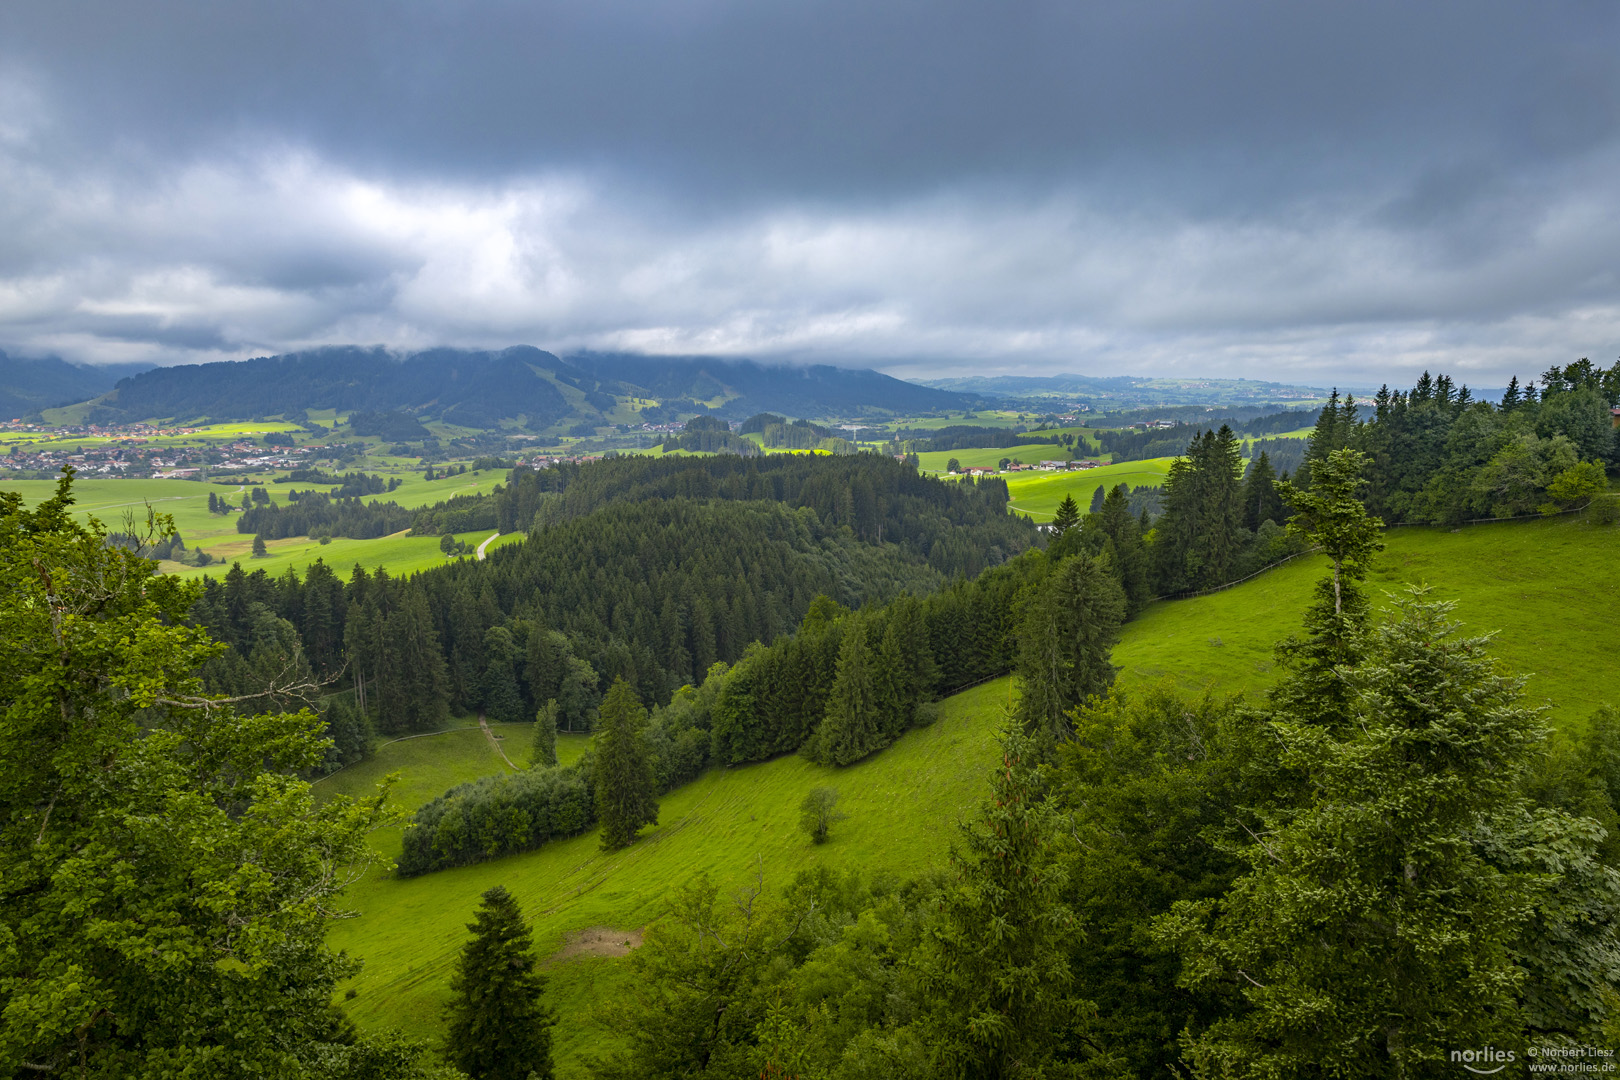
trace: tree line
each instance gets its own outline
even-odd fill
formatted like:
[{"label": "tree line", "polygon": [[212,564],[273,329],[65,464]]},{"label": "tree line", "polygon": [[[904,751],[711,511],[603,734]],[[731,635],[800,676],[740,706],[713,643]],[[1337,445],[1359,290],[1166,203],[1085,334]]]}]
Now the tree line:
[{"label": "tree line", "polygon": [[1315,462],[1339,447],[1354,448],[1368,457],[1366,502],[1370,510],[1389,521],[1446,524],[1484,518],[1513,517],[1579,506],[1606,487],[1605,471],[1620,467],[1620,435],[1610,411],[1620,403],[1620,362],[1605,371],[1584,359],[1543,372],[1539,391],[1533,381],[1521,387],[1516,376],[1498,403],[1476,400],[1466,386],[1458,386],[1449,376],[1424,374],[1408,392],[1381,389],[1373,400],[1374,417],[1362,423],[1348,407],[1325,409],[1313,433],[1306,459]]},{"label": "tree line", "polygon": [[999,448],[1032,444],[1064,444],[1063,438],[1018,429],[972,425],[952,425],[934,429],[902,429],[894,432],[893,441],[905,447],[908,452],[951,451],[968,449]]},{"label": "tree line", "polygon": [[[979,680],[1016,669],[1026,690],[1019,711],[1023,727],[1043,745],[1061,738],[1065,713],[1092,695],[1105,693],[1115,674],[1107,658],[1128,608],[1109,561],[1072,544],[1026,554],[921,599],[905,593],[885,605],[848,610],[825,596],[817,596],[795,633],[752,644],[734,664],[715,663],[698,684],[683,686],[624,737],[642,749],[646,781],[633,786],[604,773],[604,758],[591,751],[575,765],[559,769],[549,752],[562,710],[553,698],[539,708],[535,728],[537,750],[528,773],[490,777],[458,786],[418,811],[407,834],[399,872],[411,875],[527,850],[593,826],[604,795],[628,791],[646,801],[694,779],[711,766],[743,764],[795,752],[821,764],[845,766],[877,752],[914,727],[932,723],[937,699]],[[627,683],[619,679],[608,695],[620,694],[620,717],[641,710]],[[611,703],[601,704],[605,732]]]}]

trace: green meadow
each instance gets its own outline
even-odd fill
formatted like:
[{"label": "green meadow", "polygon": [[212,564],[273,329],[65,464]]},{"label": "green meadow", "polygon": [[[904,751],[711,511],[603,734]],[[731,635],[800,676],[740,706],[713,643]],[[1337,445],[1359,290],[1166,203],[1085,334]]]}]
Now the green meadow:
[{"label": "green meadow", "polygon": [[1051,521],[1065,496],[1072,496],[1083,514],[1088,509],[1095,490],[1100,487],[1111,488],[1122,482],[1131,487],[1161,485],[1173,459],[1162,458],[1143,461],[1127,462],[1078,471],[1018,473],[1006,476],[1010,494],[1009,509],[1028,515],[1038,522]]},{"label": "green meadow", "polygon": [[[168,562],[159,564],[165,572],[188,578],[222,576],[234,561],[241,561],[246,570],[265,569],[273,578],[290,569],[300,573],[319,559],[344,577],[356,563],[369,569],[384,568],[394,577],[436,567],[452,561],[440,551],[438,536],[412,536],[404,532],[374,539],[333,538],[326,544],[304,537],[266,541],[267,556],[254,558],[251,552],[253,536],[232,532],[225,534],[229,539],[207,544],[205,549],[222,561],[203,568]],[[475,548],[493,535],[491,530],[455,534],[455,539]],[[486,546],[486,553],[524,539],[525,533],[516,532],[498,536]]]},{"label": "green meadow", "polygon": [[[1422,527],[1397,528],[1384,533],[1386,546],[1368,579],[1379,604],[1386,607],[1411,585],[1430,586],[1432,598],[1456,602],[1453,615],[1470,633],[1495,635],[1491,649],[1508,670],[1527,676],[1526,695],[1549,709],[1548,717],[1559,726],[1579,725],[1602,703],[1620,704],[1620,656],[1613,635],[1620,599],[1620,528],[1590,525],[1572,516],[1542,521],[1473,525],[1456,530]],[[1153,603],[1128,625],[1113,657],[1126,687],[1168,679],[1184,690],[1259,693],[1274,680],[1272,644],[1299,629],[1301,612],[1327,565],[1322,556],[1305,555],[1234,588],[1197,599]]]},{"label": "green meadow", "polygon": [[[540,950],[553,955],[581,931],[604,928],[630,935],[662,916],[673,890],[703,870],[728,894],[763,869],[767,888],[781,888],[798,870],[820,866],[911,874],[942,864],[956,823],[984,794],[1010,681],[1003,678],[950,698],[933,726],[906,734],[896,745],[871,759],[838,771],[795,758],[715,771],[663,797],[658,824],[630,849],[604,856],[595,831],[521,855],[405,880],[377,872],[350,888],[345,901],[359,916],[333,924],[330,942],[366,960],[347,1007],[359,1024],[400,1027],[420,1036],[436,1035],[449,971],[481,892],[500,883],[513,892],[530,916]],[[506,769],[476,730],[391,744],[371,760],[337,774],[318,789],[361,795],[390,770],[407,777],[397,791],[401,806],[418,806],[456,782]],[[593,1022],[589,1009],[623,989],[626,970],[611,958],[583,953],[550,964],[552,996],[566,1020],[556,1031],[559,1076],[578,1075],[581,1053],[609,1045],[614,1035]],[[829,843],[814,846],[797,828],[799,804],[809,789],[833,785],[848,819],[835,826]],[[382,833],[376,843],[385,854],[398,854],[398,833]],[[508,741],[523,746],[526,736],[518,725]],[[433,777],[427,783],[408,778],[414,770]]]}]

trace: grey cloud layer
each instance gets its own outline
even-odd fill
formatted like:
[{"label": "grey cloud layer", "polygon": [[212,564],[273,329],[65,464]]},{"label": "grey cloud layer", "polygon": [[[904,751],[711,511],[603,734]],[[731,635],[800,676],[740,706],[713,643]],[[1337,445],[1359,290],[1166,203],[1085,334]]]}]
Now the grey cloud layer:
[{"label": "grey cloud layer", "polygon": [[471,4],[77,4],[7,4],[0,23],[0,343],[87,359],[176,360],[246,355],[328,341],[622,347],[871,361],[914,375],[953,367],[1380,378],[1432,363],[1492,379],[1620,344],[1620,139],[1616,12],[1609,4],[1222,4]]}]

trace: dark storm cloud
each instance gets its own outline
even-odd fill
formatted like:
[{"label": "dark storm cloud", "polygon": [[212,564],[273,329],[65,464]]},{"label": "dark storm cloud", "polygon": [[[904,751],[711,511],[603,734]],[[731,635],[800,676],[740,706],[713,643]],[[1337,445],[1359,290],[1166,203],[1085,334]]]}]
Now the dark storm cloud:
[{"label": "dark storm cloud", "polygon": [[89,3],[12,1],[0,13],[0,341],[94,358],[236,355],[319,341],[584,344],[885,361],[915,373],[949,365],[1331,375],[1439,363],[1492,373],[1585,351],[1604,356],[1620,335],[1620,202],[1612,179],[1620,148],[1620,19],[1611,3],[818,3]]}]

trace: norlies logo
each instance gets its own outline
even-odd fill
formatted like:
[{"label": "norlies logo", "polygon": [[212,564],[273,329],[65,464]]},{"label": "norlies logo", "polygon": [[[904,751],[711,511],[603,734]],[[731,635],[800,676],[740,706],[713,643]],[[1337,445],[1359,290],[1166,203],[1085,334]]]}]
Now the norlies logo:
[{"label": "norlies logo", "polygon": [[[1454,1050],[1450,1051],[1450,1060],[1471,1072],[1481,1075],[1490,1075],[1499,1073],[1516,1060],[1516,1053],[1511,1050],[1502,1050],[1487,1045],[1484,1049]],[[1493,1067],[1474,1067],[1477,1066],[1495,1066]]]}]

